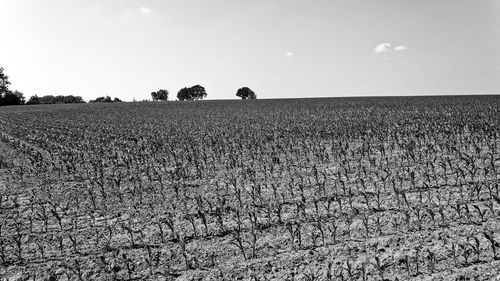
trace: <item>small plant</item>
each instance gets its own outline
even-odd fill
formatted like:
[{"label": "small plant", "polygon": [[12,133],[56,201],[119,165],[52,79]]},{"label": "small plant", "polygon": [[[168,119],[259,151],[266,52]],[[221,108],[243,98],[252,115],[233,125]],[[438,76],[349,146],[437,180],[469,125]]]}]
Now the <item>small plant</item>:
[{"label": "small plant", "polygon": [[385,280],[385,272],[388,268],[391,265],[388,263],[384,263],[383,261],[379,260],[381,259],[377,256],[374,257],[375,262],[371,264],[373,264],[377,270],[379,275],[382,280]]},{"label": "small plant", "polygon": [[363,261],[360,266],[361,267],[360,270],[360,274],[363,281],[366,281],[368,277],[367,274],[367,267],[368,263],[365,261]]},{"label": "small plant", "polygon": [[183,257],[185,265],[187,269],[192,269],[192,266],[191,261],[188,255],[186,247],[186,241],[184,236],[182,235],[177,234],[177,240],[180,247],[181,253]]},{"label": "small plant", "polygon": [[451,253],[453,258],[454,266],[457,267],[458,265],[458,250],[456,244],[453,242],[451,242]]},{"label": "small plant", "polygon": [[470,243],[470,244],[474,253],[476,254],[476,261],[479,262],[480,260],[481,249],[480,246],[480,241],[476,236],[472,235],[468,237],[468,240],[472,240],[474,242]]},{"label": "small plant", "polygon": [[292,246],[292,249],[295,249],[296,242],[296,240],[298,244],[298,248],[301,249],[302,247],[302,237],[301,226],[300,222],[287,222],[285,225],[290,235],[291,242]]},{"label": "small plant", "polygon": [[500,243],[499,243],[495,240],[493,235],[493,231],[489,230],[491,231],[483,231],[483,234],[488,241],[490,242],[490,246],[492,250],[494,260],[500,259],[497,256],[496,248],[500,247]]},{"label": "small plant", "polygon": [[69,263],[65,263],[64,266],[64,267],[72,272],[76,275],[79,281],[80,281],[84,280],[83,275],[83,270],[82,265],[79,259],[75,258],[73,259],[71,259]]},{"label": "small plant", "polygon": [[480,217],[481,221],[482,222],[486,222],[487,220],[486,215],[486,211],[487,213],[488,209],[481,210],[480,206],[478,205],[473,205],[474,208]]},{"label": "small plant", "polygon": [[369,238],[370,236],[370,228],[369,221],[370,219],[369,214],[363,213],[362,218],[362,222],[365,230],[365,234],[366,238]]},{"label": "small plant", "polygon": [[420,273],[420,263],[419,256],[420,258],[421,245],[418,246],[414,248],[415,252],[414,261],[415,261],[416,273],[417,277]]},{"label": "small plant", "polygon": [[135,266],[136,268],[135,264],[132,259],[127,256],[126,253],[122,253],[121,257],[121,261],[124,265],[125,263],[125,269],[126,267],[127,271],[128,280],[133,280],[134,276]]},{"label": "small plant", "polygon": [[335,217],[330,221],[329,227],[328,227],[332,236],[333,240],[333,244],[336,244],[337,242],[337,237],[338,225],[337,221],[338,219],[339,218]]},{"label": "small plant", "polygon": [[16,256],[19,262],[23,260],[22,250],[23,248],[23,244],[25,236],[23,233],[22,225],[21,222],[17,222],[15,225],[15,233],[12,237],[13,241],[14,240],[16,247]]},{"label": "small plant", "polygon": [[353,267],[351,262],[349,258],[345,260],[345,267],[342,269],[347,273],[349,280],[353,280],[357,279],[358,274],[355,272],[355,268]]},{"label": "small plant", "polygon": [[319,280],[319,275],[315,272],[312,270],[310,270],[309,273],[304,273],[304,276],[307,281],[314,281]]},{"label": "small plant", "polygon": [[330,281],[333,280],[332,266],[332,262],[328,262],[328,265],[326,271],[326,280]]},{"label": "small plant", "polygon": [[315,222],[313,222],[313,226],[319,231],[321,239],[322,239],[322,245],[325,246],[325,232],[323,226],[323,224],[321,218],[317,217]]},{"label": "small plant", "polygon": [[242,255],[245,260],[247,259],[246,248],[245,250],[244,242],[242,224],[241,215],[239,210],[236,210],[236,221],[237,225],[233,230],[231,233],[232,238],[231,243],[232,244],[236,246],[240,251]]},{"label": "small plant", "polygon": [[436,268],[436,255],[428,249],[427,248],[427,253],[428,269],[431,274],[435,272]]},{"label": "small plant", "polygon": [[461,242],[460,244],[458,244],[461,250],[462,254],[460,254],[464,257],[465,263],[465,265],[468,266],[469,264],[469,258],[472,252],[472,250],[470,246],[470,244],[466,243],[462,244]]},{"label": "small plant", "polygon": [[79,242],[78,237],[76,233],[72,234],[69,234],[68,236],[71,242],[73,249],[74,253],[76,254],[80,254],[80,251],[78,249]]}]

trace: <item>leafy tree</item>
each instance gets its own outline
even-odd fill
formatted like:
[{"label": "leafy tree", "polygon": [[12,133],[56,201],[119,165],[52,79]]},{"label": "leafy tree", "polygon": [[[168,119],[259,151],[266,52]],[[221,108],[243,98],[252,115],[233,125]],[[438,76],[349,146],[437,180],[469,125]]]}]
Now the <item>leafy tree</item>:
[{"label": "leafy tree", "polygon": [[237,96],[243,99],[255,99],[257,98],[255,93],[249,88],[248,87],[244,87],[237,90],[236,96]]},{"label": "leafy tree", "polygon": [[163,101],[167,101],[168,100],[168,96],[169,94],[168,90],[162,89],[159,90],[151,93],[152,99],[155,101],[159,100]]},{"label": "leafy tree", "polygon": [[112,100],[110,96],[107,96],[103,97],[99,97],[94,100],[90,100],[90,103],[97,103],[108,102],[112,102]]},{"label": "leafy tree", "polygon": [[178,92],[177,96],[178,100],[182,101],[185,100],[195,100],[202,99],[207,97],[207,94],[205,88],[199,85],[196,85],[190,88],[183,88]]},{"label": "leafy tree", "polygon": [[207,97],[207,94],[205,88],[199,85],[196,85],[190,88],[190,89],[192,92],[192,96],[193,96],[195,100],[202,99]]},{"label": "leafy tree", "polygon": [[190,96],[190,90],[188,88],[184,87],[178,91],[177,97],[179,101],[188,100],[192,100]]},{"label": "leafy tree", "polygon": [[4,70],[1,66],[0,69],[0,106],[5,105],[20,105],[24,104],[25,100],[25,99],[22,93],[18,91],[17,90],[13,92],[9,90],[9,87],[10,83],[8,80],[8,76],[3,72]]},{"label": "leafy tree", "polygon": [[25,103],[25,99],[23,93],[20,92],[16,90],[16,91],[13,92],[9,91],[4,95],[3,100],[4,104],[7,105],[22,105]]},{"label": "leafy tree", "polygon": [[0,97],[3,97],[8,91],[9,93],[8,85],[9,87],[10,83],[8,80],[8,76],[3,73],[4,69],[3,67],[0,67]]},{"label": "leafy tree", "polygon": [[114,98],[113,102],[123,102],[118,98]]},{"label": "leafy tree", "polygon": [[36,95],[32,96],[31,96],[29,100],[25,103],[28,105],[32,105],[41,104],[40,98]]}]

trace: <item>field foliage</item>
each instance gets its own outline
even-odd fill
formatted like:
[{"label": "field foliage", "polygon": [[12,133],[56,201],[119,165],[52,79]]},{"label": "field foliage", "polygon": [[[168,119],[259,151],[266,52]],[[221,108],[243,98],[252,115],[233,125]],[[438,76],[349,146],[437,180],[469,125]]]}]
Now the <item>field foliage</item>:
[{"label": "field foliage", "polygon": [[458,279],[474,278],[487,279],[500,275],[500,196],[499,189],[500,163],[500,97],[494,96],[430,97],[170,102],[22,106],[0,108],[0,276],[13,279],[24,278],[59,280],[129,280],[148,279],[171,280],[178,278],[186,280],[404,280],[412,278]]}]

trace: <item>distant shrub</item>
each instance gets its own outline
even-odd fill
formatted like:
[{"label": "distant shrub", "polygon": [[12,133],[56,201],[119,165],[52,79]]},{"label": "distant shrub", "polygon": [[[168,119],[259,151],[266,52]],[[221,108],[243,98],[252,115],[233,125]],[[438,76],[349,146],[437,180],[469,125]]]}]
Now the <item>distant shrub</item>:
[{"label": "distant shrub", "polygon": [[90,100],[90,103],[104,103],[117,102],[121,102],[121,100],[117,98],[112,99],[110,96],[107,96],[103,97],[99,97],[94,100]]},{"label": "distant shrub", "polygon": [[59,104],[80,103],[85,103],[85,102],[82,97],[78,96],[68,95],[67,96],[63,95],[56,95],[58,96],[48,95],[40,97],[37,96],[37,95],[33,95],[26,103],[27,105],[44,104]]},{"label": "distant shrub", "polygon": [[152,92],[151,94],[153,101],[157,101],[158,100],[163,101],[167,101],[168,100],[168,96],[169,94],[168,90],[162,89],[159,90],[155,92]]},{"label": "distant shrub", "polygon": [[257,97],[255,93],[249,88],[248,87],[244,87],[237,90],[236,96],[237,96],[243,99],[256,99]]}]

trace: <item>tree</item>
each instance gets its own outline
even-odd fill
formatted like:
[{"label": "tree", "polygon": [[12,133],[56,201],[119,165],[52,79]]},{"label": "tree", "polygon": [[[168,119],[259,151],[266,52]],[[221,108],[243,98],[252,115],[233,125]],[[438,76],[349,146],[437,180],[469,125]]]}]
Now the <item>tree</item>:
[{"label": "tree", "polygon": [[196,85],[190,88],[190,89],[195,100],[202,99],[207,97],[207,94],[205,88],[199,85]]},{"label": "tree", "polygon": [[3,72],[4,70],[1,66],[0,69],[0,106],[5,105],[20,105],[24,104],[25,100],[25,99],[22,92],[17,91],[17,90],[13,92],[9,90],[9,87],[10,83],[8,80],[8,76]]},{"label": "tree", "polygon": [[185,100],[195,100],[202,99],[207,97],[207,94],[205,88],[199,85],[196,85],[190,88],[183,88],[178,92],[177,96],[178,100],[182,101]]},{"label": "tree", "polygon": [[257,98],[255,93],[249,88],[248,87],[244,87],[237,90],[236,96],[237,96],[243,99],[255,99]]},{"label": "tree", "polygon": [[179,101],[187,100],[191,100],[190,93],[190,92],[188,88],[184,87],[178,91],[177,97]]},{"label": "tree", "polygon": [[0,98],[2,98],[8,91],[9,93],[8,85],[9,87],[10,83],[8,80],[8,76],[3,73],[4,69],[3,67],[0,67]]},{"label": "tree", "polygon": [[106,102],[104,103],[111,102],[112,102],[112,100],[110,96],[107,96],[103,97],[99,97],[94,100],[90,100],[90,103],[99,103]]},{"label": "tree", "polygon": [[168,100],[168,96],[169,94],[168,90],[162,89],[161,89],[156,92],[152,92],[151,95],[153,100],[155,101],[159,100],[163,101],[167,101]]},{"label": "tree", "polygon": [[13,92],[9,91],[4,95],[3,100],[4,104],[7,105],[23,105],[25,102],[24,94],[16,90]]},{"label": "tree", "polygon": [[36,95],[32,96],[31,96],[29,100],[25,103],[28,105],[32,105],[41,104],[40,98]]}]

